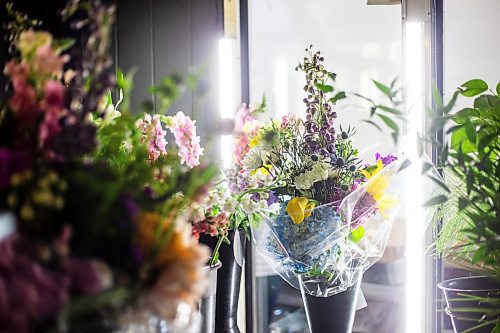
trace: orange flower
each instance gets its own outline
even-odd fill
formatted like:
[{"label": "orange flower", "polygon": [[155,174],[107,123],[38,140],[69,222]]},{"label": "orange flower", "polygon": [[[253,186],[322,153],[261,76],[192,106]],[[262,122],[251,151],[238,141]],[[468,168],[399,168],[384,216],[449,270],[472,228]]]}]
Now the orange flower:
[{"label": "orange flower", "polygon": [[191,227],[187,222],[179,220],[174,224],[177,213],[173,210],[167,217],[162,219],[159,213],[151,212],[143,212],[139,214],[137,221],[138,225],[137,232],[137,243],[151,256],[156,254],[155,264],[159,270],[159,274],[151,288],[143,294],[142,300],[153,312],[163,318],[174,319],[179,305],[183,303],[188,305],[194,310],[206,287],[206,280],[204,267],[208,261],[209,255],[207,248],[197,242],[191,234]]}]

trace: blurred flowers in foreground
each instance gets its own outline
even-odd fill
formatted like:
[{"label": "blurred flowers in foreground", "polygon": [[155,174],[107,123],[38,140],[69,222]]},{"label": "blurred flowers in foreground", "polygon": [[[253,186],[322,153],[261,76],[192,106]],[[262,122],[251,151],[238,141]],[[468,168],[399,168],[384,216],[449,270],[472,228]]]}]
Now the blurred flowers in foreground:
[{"label": "blurred flowers in foreground", "polygon": [[[0,240],[0,330],[9,332],[56,331],[95,331],[125,329],[134,326],[120,315],[135,319],[131,312],[157,318],[163,325],[182,316],[189,318],[205,288],[204,266],[208,259],[207,250],[197,243],[187,222],[191,206],[202,200],[216,169],[202,164],[199,159],[203,152],[196,131],[195,122],[181,112],[171,116],[152,112],[131,113],[129,98],[132,78],[120,72],[113,74],[108,52],[116,7],[89,0],[69,2],[62,12],[64,18],[75,28],[82,30],[84,53],[75,49],[71,40],[57,40],[49,32],[36,30],[24,16],[8,4],[8,11],[19,24],[10,24],[9,38],[13,57],[5,66],[5,73],[9,79],[5,102],[0,110],[0,210],[14,213],[16,232]],[[174,135],[176,146],[169,145],[166,138],[168,129]],[[188,323],[178,326],[178,331],[183,332]],[[172,100],[175,96],[164,95],[164,99]],[[167,94],[160,89],[154,93]]]}]

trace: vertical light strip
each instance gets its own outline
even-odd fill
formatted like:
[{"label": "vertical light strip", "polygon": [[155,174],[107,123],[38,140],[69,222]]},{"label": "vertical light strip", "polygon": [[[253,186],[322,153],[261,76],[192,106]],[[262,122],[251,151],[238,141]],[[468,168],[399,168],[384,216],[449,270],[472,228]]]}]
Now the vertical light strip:
[{"label": "vertical light strip", "polygon": [[285,115],[289,113],[288,97],[288,71],[289,67],[287,64],[286,57],[283,55],[277,57],[274,63],[273,70],[273,90],[275,94],[275,104],[276,110],[274,116],[278,119]]},{"label": "vertical light strip", "polygon": [[408,130],[403,147],[405,154],[412,162],[406,182],[406,246],[405,321],[406,328],[405,333],[423,333],[425,325],[425,283],[426,279],[425,268],[425,236],[426,224],[424,220],[424,211],[422,206],[423,198],[423,179],[420,173],[420,163],[417,149],[418,145],[419,135],[424,130],[424,123],[425,91],[424,87],[425,73],[425,65],[424,22],[406,22],[404,29],[404,45],[405,104],[405,108],[408,115]]},{"label": "vertical light strip", "polygon": [[[235,103],[234,98],[235,94],[234,87],[235,87],[234,76],[233,45],[235,39],[224,38],[219,41],[219,102],[220,118],[224,120],[232,118],[234,113]],[[232,165],[233,149],[234,149],[231,135],[221,135],[220,148],[220,154],[223,168],[228,168]]]}]

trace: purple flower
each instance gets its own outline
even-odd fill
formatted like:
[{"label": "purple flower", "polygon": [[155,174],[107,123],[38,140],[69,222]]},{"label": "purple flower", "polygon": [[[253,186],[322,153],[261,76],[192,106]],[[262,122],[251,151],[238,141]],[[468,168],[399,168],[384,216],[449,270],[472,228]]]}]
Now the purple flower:
[{"label": "purple flower", "polygon": [[5,332],[16,332],[25,333],[35,331],[41,326],[56,317],[69,299],[68,288],[68,279],[62,274],[48,270],[23,253],[22,241],[17,234],[0,242],[0,325]]},{"label": "purple flower", "polygon": [[384,166],[386,166],[393,162],[393,161],[397,160],[397,157],[391,154],[385,155],[387,156],[383,156],[379,153],[376,153],[375,158],[378,162],[379,159],[381,159]]},{"label": "purple flower", "polygon": [[270,191],[269,194],[269,196],[267,200],[267,205],[270,206],[275,203],[279,202],[279,199],[277,195],[272,191]]},{"label": "purple flower", "polygon": [[0,191],[4,190],[8,188],[10,184],[10,179],[13,173],[22,171],[30,167],[31,164],[30,161],[23,153],[4,148],[0,148]]},{"label": "purple flower", "polygon": [[68,259],[63,265],[64,273],[70,277],[71,285],[71,289],[78,294],[93,294],[102,291],[103,285],[97,263],[91,260]]}]

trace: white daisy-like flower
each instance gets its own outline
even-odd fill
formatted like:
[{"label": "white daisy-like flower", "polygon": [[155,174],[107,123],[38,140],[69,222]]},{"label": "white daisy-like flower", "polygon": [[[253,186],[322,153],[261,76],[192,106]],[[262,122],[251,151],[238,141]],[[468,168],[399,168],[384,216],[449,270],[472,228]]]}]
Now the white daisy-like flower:
[{"label": "white daisy-like flower", "polygon": [[244,170],[250,172],[257,169],[258,168],[263,164],[261,156],[260,151],[255,149],[251,149],[245,156],[242,162]]}]

